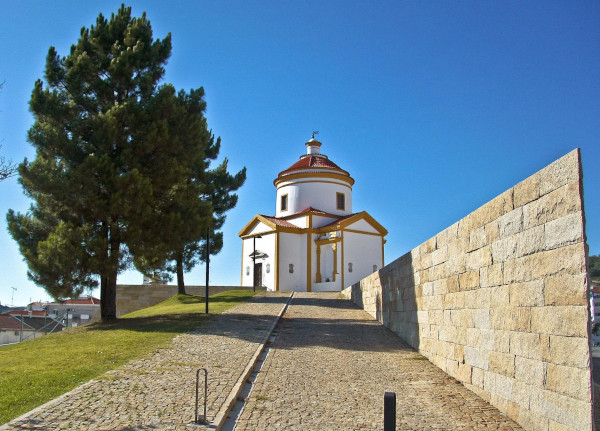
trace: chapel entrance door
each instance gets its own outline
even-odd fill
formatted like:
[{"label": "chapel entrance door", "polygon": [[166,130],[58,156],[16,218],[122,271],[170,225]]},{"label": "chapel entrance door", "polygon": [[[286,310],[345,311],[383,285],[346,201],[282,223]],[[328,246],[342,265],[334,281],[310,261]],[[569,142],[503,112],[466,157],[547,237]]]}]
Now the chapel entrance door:
[{"label": "chapel entrance door", "polygon": [[254,287],[261,287],[262,285],[262,263],[255,263],[254,268]]}]

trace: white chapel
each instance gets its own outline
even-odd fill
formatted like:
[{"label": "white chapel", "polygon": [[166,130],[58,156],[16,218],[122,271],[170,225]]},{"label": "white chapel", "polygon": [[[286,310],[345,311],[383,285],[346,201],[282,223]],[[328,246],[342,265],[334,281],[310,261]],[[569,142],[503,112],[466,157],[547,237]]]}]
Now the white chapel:
[{"label": "white chapel", "polygon": [[384,265],[384,247],[387,230],[365,211],[354,213],[352,206],[352,188],[355,182],[348,172],[342,169],[321,152],[322,143],[316,140],[313,133],[312,137],[306,144],[306,152],[298,161],[279,173],[274,182],[276,189],[276,216],[256,215],[239,233],[242,243],[241,286],[264,287],[270,290],[319,291],[338,291],[355,283]]}]

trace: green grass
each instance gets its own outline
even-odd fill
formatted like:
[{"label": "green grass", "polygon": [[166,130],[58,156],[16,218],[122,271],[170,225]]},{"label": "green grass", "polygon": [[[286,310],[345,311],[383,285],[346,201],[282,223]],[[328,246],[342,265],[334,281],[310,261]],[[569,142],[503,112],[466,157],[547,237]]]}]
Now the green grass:
[{"label": "green grass", "polygon": [[[190,295],[177,295],[154,306],[131,313],[112,323],[99,323],[67,330],[21,343],[0,347],[0,425],[58,396],[91,379],[160,348],[166,348],[177,334],[195,329],[206,319],[204,298]],[[251,297],[254,293],[250,291],[228,291],[210,297],[210,314],[218,314]]]}]

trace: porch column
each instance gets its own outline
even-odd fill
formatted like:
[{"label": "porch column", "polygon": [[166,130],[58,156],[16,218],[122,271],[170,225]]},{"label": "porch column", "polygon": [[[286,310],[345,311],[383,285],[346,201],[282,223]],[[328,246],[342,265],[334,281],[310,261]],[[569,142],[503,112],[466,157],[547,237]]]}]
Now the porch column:
[{"label": "porch column", "polygon": [[316,282],[319,283],[322,281],[321,279],[320,262],[321,258],[320,257],[321,251],[320,244],[317,243],[316,256],[317,269],[316,276]]}]

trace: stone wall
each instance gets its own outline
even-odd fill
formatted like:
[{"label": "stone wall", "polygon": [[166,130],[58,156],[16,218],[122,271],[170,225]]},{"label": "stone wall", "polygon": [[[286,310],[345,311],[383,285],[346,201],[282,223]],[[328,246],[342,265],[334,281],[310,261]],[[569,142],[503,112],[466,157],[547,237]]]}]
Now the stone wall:
[{"label": "stone wall", "polygon": [[527,430],[592,430],[592,398],[589,329],[588,282],[586,270],[585,235],[581,163],[579,150],[575,150],[513,187],[400,258],[358,283],[344,290],[344,294],[358,304],[438,366],[505,413]]},{"label": "stone wall", "polygon": [[[177,294],[177,285],[151,284],[146,285],[117,285],[116,301],[117,311],[117,317],[131,312],[154,305]],[[209,294],[211,295],[229,290],[251,290],[253,287],[227,286],[209,286]],[[186,294],[205,296],[205,286],[185,286]]]}]

